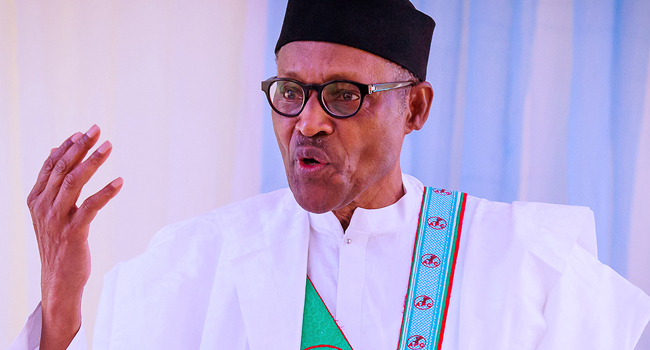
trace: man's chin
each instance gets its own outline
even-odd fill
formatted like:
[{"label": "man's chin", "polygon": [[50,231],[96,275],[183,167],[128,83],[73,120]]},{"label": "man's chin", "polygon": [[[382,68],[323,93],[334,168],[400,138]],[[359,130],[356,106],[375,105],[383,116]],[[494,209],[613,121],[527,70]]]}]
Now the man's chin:
[{"label": "man's chin", "polygon": [[336,209],[336,206],[328,205],[327,200],[319,200],[319,198],[311,197],[305,198],[305,196],[297,195],[294,191],[294,197],[299,205],[305,210],[314,213],[319,214],[328,212]]},{"label": "man's chin", "polygon": [[313,203],[302,203],[298,200],[298,204],[305,210],[312,213],[319,214],[325,213],[333,210],[333,208],[327,208],[322,206],[314,205],[310,205]]},{"label": "man's chin", "polygon": [[296,201],[301,207],[307,211],[314,213],[319,214],[334,210],[340,207],[340,195],[335,195],[338,191],[329,190],[322,188],[319,186],[305,186],[295,185],[290,187]]}]

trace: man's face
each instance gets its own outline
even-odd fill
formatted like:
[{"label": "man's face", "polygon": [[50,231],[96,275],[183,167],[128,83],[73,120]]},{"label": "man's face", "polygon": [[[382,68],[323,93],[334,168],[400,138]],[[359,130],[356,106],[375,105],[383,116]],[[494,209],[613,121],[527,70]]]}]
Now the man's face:
[{"label": "man's face", "polygon": [[[402,106],[404,101],[397,89],[365,96],[360,110],[352,117],[345,119],[337,119],[328,115],[319,104],[316,92],[312,91],[301,114],[296,117],[285,117],[273,112],[273,125],[283,159],[289,185],[298,203],[308,211],[318,213],[339,209],[355,201],[361,206],[372,201],[389,177],[400,176],[399,157],[404,136],[408,132]],[[395,66],[384,59],[364,51],[341,45],[319,42],[292,42],[282,47],[277,58],[278,77],[291,78],[301,82],[321,84],[328,81],[340,79],[356,81],[365,84],[392,82],[395,78]]]}]

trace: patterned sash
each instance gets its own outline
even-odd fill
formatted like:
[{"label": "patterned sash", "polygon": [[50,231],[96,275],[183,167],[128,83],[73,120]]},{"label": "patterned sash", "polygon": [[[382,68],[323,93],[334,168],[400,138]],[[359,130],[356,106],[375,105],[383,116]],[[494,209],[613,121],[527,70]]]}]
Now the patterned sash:
[{"label": "patterned sash", "polygon": [[[424,191],[407,293],[398,350],[437,350],[441,348],[459,244],[466,198],[466,193],[454,192],[442,189],[426,187]],[[301,349],[324,349],[353,350],[317,292],[309,278],[307,278]]]}]

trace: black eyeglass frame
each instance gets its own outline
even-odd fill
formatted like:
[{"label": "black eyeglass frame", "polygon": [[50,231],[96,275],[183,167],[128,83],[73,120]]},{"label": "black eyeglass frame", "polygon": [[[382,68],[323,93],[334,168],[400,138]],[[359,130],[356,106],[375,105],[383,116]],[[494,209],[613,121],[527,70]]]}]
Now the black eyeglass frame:
[{"label": "black eyeglass frame", "polygon": [[[335,80],[326,82],[322,84],[305,84],[294,79],[286,78],[273,77],[261,82],[261,89],[265,94],[269,104],[274,111],[279,114],[286,117],[296,117],[302,112],[309,98],[309,90],[316,90],[319,103],[325,112],[333,118],[344,119],[354,116],[361,108],[365,96],[378,92],[384,91],[416,85],[416,83],[411,81],[405,82],[395,82],[372,84],[364,84],[348,80]],[[348,115],[337,115],[330,111],[325,104],[322,94],[324,87],[330,84],[342,82],[348,83],[356,86],[360,91],[359,105],[355,111]],[[270,94],[270,88],[273,83],[278,81],[286,81],[294,83],[301,87],[303,94],[307,98],[303,98],[302,105],[297,113],[291,114],[284,113],[280,111],[273,105]]]}]

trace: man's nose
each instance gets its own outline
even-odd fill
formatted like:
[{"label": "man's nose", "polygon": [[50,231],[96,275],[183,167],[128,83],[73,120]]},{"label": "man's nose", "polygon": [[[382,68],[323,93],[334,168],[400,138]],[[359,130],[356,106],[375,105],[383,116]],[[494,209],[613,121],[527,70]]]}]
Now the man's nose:
[{"label": "man's nose", "polygon": [[320,133],[327,135],[331,134],[334,128],[332,118],[324,110],[321,106],[318,100],[318,94],[314,91],[310,91],[310,94],[305,106],[300,115],[295,118],[299,118],[295,128],[303,135],[307,137],[317,136]]}]

